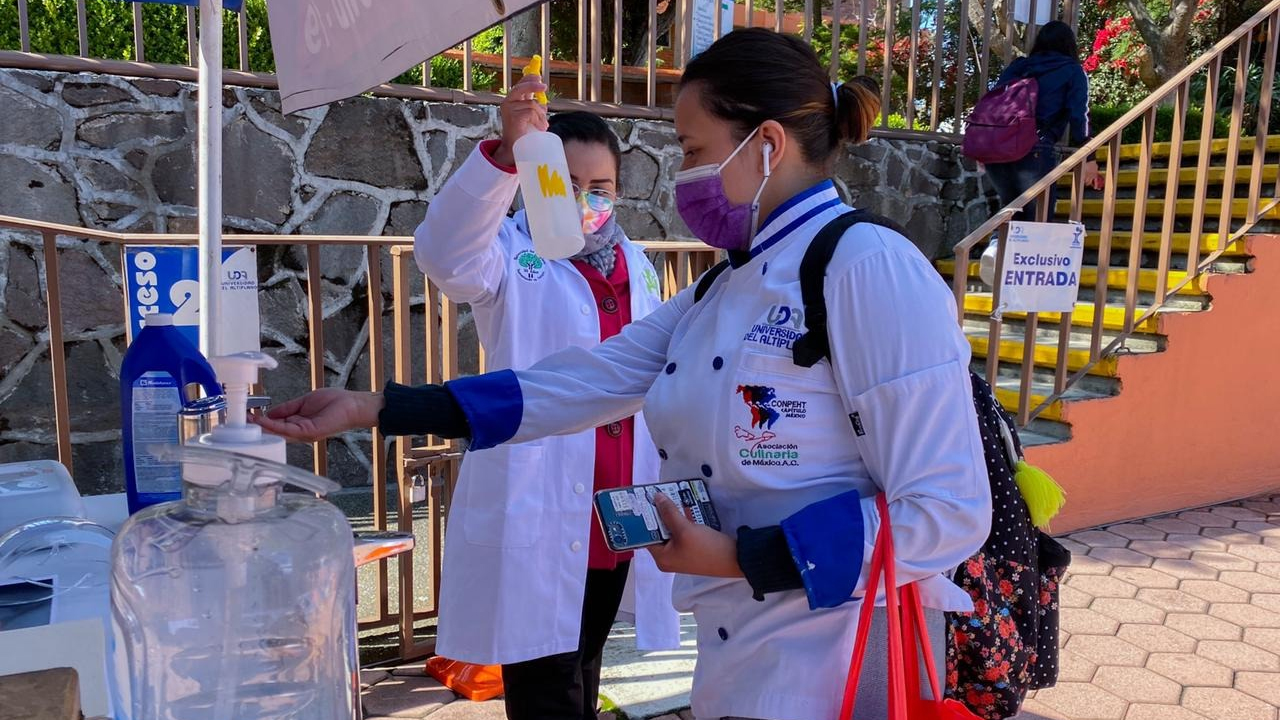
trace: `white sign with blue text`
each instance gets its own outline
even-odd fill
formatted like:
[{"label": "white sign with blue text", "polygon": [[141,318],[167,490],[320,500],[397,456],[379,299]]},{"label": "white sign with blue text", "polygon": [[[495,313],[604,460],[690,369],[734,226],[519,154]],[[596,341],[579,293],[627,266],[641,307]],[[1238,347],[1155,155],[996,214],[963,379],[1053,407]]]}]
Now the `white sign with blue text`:
[{"label": "white sign with blue text", "polygon": [[[1042,26],[1051,21],[1056,20],[1056,9],[1057,3],[1050,0],[1034,0],[1034,21],[1037,26]],[[1015,21],[1028,24],[1032,22],[1033,0],[1014,0],[1014,17]]]},{"label": "white sign with blue text", "polygon": [[997,312],[1019,311],[1026,312],[1067,312],[1073,310],[1079,293],[1085,230],[1080,223],[1044,223],[1015,221],[1010,223],[1004,264],[1000,279],[1000,304]]},{"label": "white sign with blue text", "polygon": [[[697,56],[714,42],[718,37],[722,37],[734,29],[734,3],[730,0],[695,0],[692,19],[691,42],[691,56]],[[716,12],[720,12],[720,33],[716,34]]]},{"label": "white sign with blue text", "polygon": [[[130,342],[141,329],[145,316],[156,313],[174,314],[174,324],[195,346],[199,347],[200,298],[198,276],[199,255],[196,247],[127,246],[125,256],[128,321],[127,328]],[[256,247],[235,248],[229,247],[222,250],[221,328],[219,327],[219,351],[224,354],[248,351],[261,351],[259,318]]]}]

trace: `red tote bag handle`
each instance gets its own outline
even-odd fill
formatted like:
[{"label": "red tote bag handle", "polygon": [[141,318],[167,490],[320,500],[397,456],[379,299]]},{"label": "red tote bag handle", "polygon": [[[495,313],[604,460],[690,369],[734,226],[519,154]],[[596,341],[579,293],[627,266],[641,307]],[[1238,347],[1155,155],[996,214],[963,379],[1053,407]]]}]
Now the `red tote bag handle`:
[{"label": "red tote bag handle", "polygon": [[[877,588],[885,587],[888,649],[888,720],[910,720],[913,714],[908,708],[921,705],[941,707],[942,698],[930,642],[927,636],[923,607],[917,586],[914,582],[899,589],[896,582],[896,566],[887,498],[882,494],[876,498],[881,522],[873,551],[866,591],[858,621],[857,634],[850,664],[839,720],[851,720],[867,647]],[[922,700],[918,665],[921,650],[924,656],[926,668],[932,691],[932,700]],[[911,662],[906,662],[906,647],[911,651]]]}]

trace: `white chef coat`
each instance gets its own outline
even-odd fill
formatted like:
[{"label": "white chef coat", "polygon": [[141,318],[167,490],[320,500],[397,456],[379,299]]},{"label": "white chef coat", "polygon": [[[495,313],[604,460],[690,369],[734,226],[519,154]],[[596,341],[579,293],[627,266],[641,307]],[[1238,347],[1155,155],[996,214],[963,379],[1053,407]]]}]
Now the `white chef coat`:
[{"label": "white chef coat", "polygon": [[[968,374],[971,350],[956,322],[953,295],[932,266],[906,238],[878,226],[859,224],[845,234],[828,268],[825,288],[832,357],[806,369],[792,363],[790,346],[804,330],[798,266],[811,240],[826,223],[849,209],[826,181],[793,198],[772,213],[755,238],[749,260],[722,274],[697,304],[690,287],[650,316],[592,350],[573,348],[553,355],[526,371],[473,378],[450,386],[471,418],[474,441],[482,445],[578,431],[643,408],[662,457],[662,480],[704,477],[725,531],[776,525],[807,506],[857,490],[850,518],[861,518],[861,573],[850,596],[861,598],[878,521],[873,495],[885,491],[890,502],[900,582],[920,580],[926,605],[943,610],[971,609],[967,594],[942,576],[980,548],[990,530],[991,500]],[[699,655],[692,696],[693,714],[701,719],[731,716],[777,720],[828,720],[837,715],[861,600],[812,611],[805,591],[778,592],[757,603],[746,581],[681,575],[674,590],[677,607],[697,617]],[[807,540],[820,542],[848,528],[808,528]],[[519,399],[500,408],[492,399],[499,396]],[[810,565],[808,583],[824,571]]]},{"label": "white chef coat", "polygon": [[[578,649],[593,509],[595,431],[584,427],[577,433],[466,453],[449,512],[441,578],[438,653],[455,659],[482,664],[514,663]],[[589,348],[600,343],[599,311],[587,280],[569,260],[546,261],[535,254],[523,213],[505,217],[518,187],[516,176],[494,167],[478,147],[435,196],[415,234],[415,257],[421,270],[454,302],[469,303],[490,367],[523,369],[551,353],[568,347]],[[679,646],[679,618],[670,601],[671,575],[659,571],[648,553],[635,554],[624,607],[634,612],[640,649],[664,649]],[[640,247],[626,240],[621,244],[628,268],[632,321],[642,318],[661,305],[657,275]],[[642,417],[635,422],[633,482],[656,482],[659,460]]]}]

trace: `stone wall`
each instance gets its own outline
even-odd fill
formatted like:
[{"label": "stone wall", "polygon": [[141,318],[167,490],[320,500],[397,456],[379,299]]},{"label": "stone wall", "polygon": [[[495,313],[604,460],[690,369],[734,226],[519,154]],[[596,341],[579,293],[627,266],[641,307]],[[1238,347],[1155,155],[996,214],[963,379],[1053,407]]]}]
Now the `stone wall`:
[{"label": "stone wall", "polygon": [[[497,108],[360,98],[285,117],[273,92],[229,88],[224,95],[224,202],[226,230],[290,234],[409,235],[422,217],[430,198],[479,141],[496,133]],[[195,87],[186,83],[93,75],[0,70],[0,214],[120,231],[195,232]],[[117,381],[124,346],[119,247],[64,238],[59,247],[77,481],[85,492],[117,491],[121,486]],[[837,181],[846,197],[859,205],[903,221],[928,255],[940,254],[995,209],[952,144],[875,140],[849,151],[837,164]],[[0,230],[0,462],[55,455],[41,248],[39,236]],[[621,221],[634,239],[687,238],[688,231],[675,213],[670,179],[681,160],[670,123],[619,119],[611,122],[623,142]],[[269,394],[282,399],[306,390],[305,255],[301,248],[263,248],[258,255],[264,346],[283,366],[265,380]],[[360,248],[326,248],[322,254],[327,373],[330,384],[359,388],[368,386],[365,258]],[[368,483],[369,437],[358,433],[330,443],[332,477],[345,484]],[[465,308],[460,319],[466,347],[475,343]],[[415,328],[421,328],[422,286],[415,284]],[[305,464],[309,451],[299,446],[291,459]],[[463,357],[463,369],[475,368],[474,350]],[[390,261],[384,262],[384,289],[390,289]]]}]

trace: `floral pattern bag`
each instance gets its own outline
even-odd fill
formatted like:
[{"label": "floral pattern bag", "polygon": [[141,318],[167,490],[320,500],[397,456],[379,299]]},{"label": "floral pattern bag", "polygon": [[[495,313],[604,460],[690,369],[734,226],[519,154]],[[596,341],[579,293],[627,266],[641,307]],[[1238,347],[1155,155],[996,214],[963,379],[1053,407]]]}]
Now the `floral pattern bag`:
[{"label": "floral pattern bag", "polygon": [[1013,467],[1022,450],[1013,430],[1013,421],[995,401],[989,384],[974,374],[973,391],[993,498],[992,531],[982,549],[954,571],[953,580],[971,595],[975,605],[973,613],[947,613],[947,696],[961,701],[984,720],[1001,720],[1017,714],[1028,690],[1049,687],[1057,682],[1059,585],[1071,556],[1065,548],[1032,525],[1030,514],[1014,480]]}]

